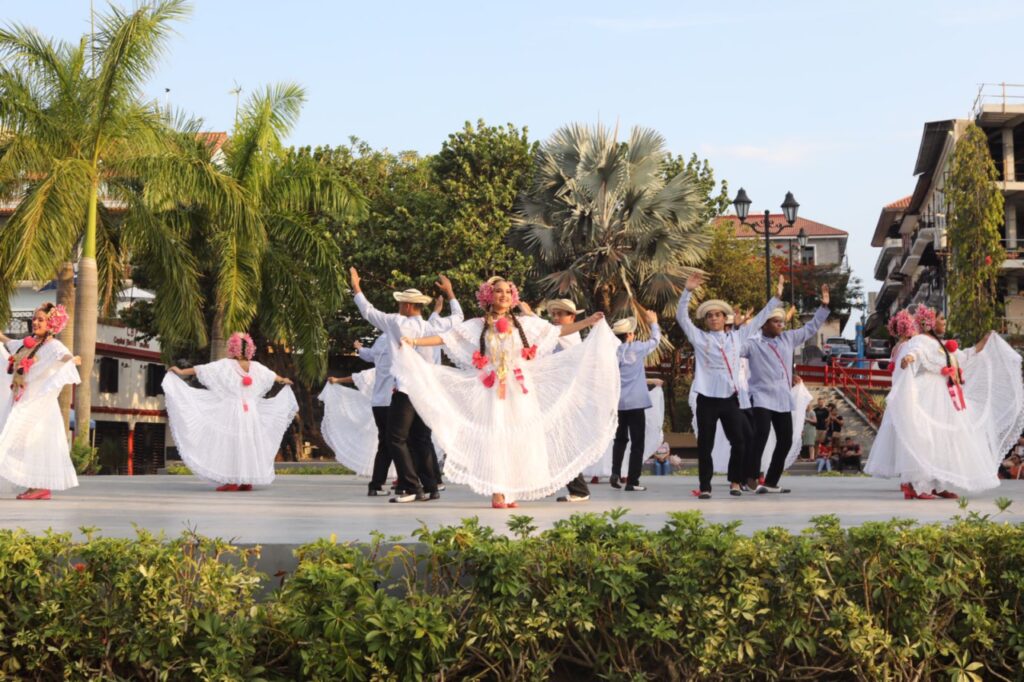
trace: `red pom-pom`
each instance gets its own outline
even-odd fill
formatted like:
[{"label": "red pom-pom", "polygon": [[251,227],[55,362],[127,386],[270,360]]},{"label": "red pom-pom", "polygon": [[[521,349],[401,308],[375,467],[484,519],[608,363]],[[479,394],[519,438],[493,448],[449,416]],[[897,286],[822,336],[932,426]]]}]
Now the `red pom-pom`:
[{"label": "red pom-pom", "polygon": [[493,387],[496,380],[496,372],[493,371],[483,378],[483,383],[485,387],[489,388]]},{"label": "red pom-pom", "polygon": [[954,369],[951,367],[944,367],[940,370],[942,375],[948,377],[953,375]]},{"label": "red pom-pom", "polygon": [[252,385],[253,381],[252,377],[248,376],[243,376],[242,381],[243,386],[248,386]]},{"label": "red pom-pom", "polygon": [[29,349],[33,349],[37,344],[37,339],[33,336],[27,336],[23,341],[23,346]]},{"label": "red pom-pom", "polygon": [[990,255],[986,255],[985,260],[985,264],[989,267],[992,263],[992,258]]},{"label": "red pom-pom", "polygon": [[487,365],[489,361],[487,357],[483,355],[478,351],[474,351],[472,362],[475,368],[479,369],[483,369]]},{"label": "red pom-pom", "polygon": [[957,341],[953,339],[945,341],[945,348],[951,353],[955,353],[959,347]]},{"label": "red pom-pom", "polygon": [[522,349],[522,357],[527,360],[531,360],[535,358],[537,351],[537,347],[535,344],[527,348]]},{"label": "red pom-pom", "polygon": [[498,319],[495,323],[495,327],[498,333],[503,334],[507,333],[509,330],[509,323],[507,318],[503,317]]}]

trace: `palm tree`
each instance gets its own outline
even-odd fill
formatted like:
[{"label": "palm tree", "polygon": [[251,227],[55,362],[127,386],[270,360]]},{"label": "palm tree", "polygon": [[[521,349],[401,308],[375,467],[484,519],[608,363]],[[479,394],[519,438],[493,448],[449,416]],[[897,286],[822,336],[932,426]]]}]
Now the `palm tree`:
[{"label": "palm tree", "polygon": [[0,235],[0,313],[9,311],[9,295],[17,279],[49,279],[69,261],[78,256],[78,282],[73,334],[86,378],[77,390],[77,440],[87,441],[91,414],[91,386],[88,377],[93,365],[99,308],[99,274],[103,276],[105,305],[112,299],[130,256],[148,257],[162,268],[166,279],[176,282],[179,297],[164,297],[157,315],[202,337],[203,328],[197,281],[198,270],[183,238],[160,217],[173,203],[212,205],[225,223],[244,226],[248,214],[245,193],[209,167],[181,154],[181,136],[169,127],[167,114],[154,102],[143,101],[142,86],[163,53],[173,24],[187,16],[189,5],[183,0],[156,0],[127,13],[115,7],[100,17],[95,38],[74,44],[46,39],[30,28],[14,26],[0,32],[0,128],[3,132],[0,162],[0,193],[18,205]]},{"label": "palm tree", "polygon": [[693,174],[683,172],[665,180],[666,147],[663,137],[651,129],[633,128],[627,143],[619,143],[616,132],[600,125],[589,127],[574,124],[559,129],[537,152],[533,185],[520,199],[518,212],[508,241],[534,259],[539,293],[545,298],[570,295],[613,317],[633,310],[635,304],[668,313],[692,268],[699,263],[710,241],[701,213],[704,205]]}]

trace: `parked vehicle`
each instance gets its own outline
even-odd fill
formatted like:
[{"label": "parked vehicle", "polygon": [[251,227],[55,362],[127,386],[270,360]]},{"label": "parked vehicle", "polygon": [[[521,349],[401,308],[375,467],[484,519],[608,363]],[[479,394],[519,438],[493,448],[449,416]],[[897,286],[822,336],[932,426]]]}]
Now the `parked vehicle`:
[{"label": "parked vehicle", "polygon": [[826,360],[833,357],[837,357],[843,353],[853,352],[853,346],[852,342],[842,337],[829,337],[822,345],[822,350]]},{"label": "parked vehicle", "polygon": [[887,358],[891,355],[892,349],[891,342],[887,339],[882,339],[868,338],[865,350],[866,356],[870,358]]}]

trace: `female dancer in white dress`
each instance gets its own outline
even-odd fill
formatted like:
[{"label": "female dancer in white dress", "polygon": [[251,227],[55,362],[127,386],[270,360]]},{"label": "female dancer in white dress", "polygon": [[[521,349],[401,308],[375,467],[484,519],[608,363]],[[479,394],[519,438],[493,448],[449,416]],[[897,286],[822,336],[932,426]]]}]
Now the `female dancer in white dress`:
[{"label": "female dancer in white dress", "polygon": [[[600,312],[572,325],[556,326],[534,316],[517,317],[513,311],[520,301],[514,284],[496,277],[482,284],[476,296],[486,316],[462,322],[443,335],[404,340],[393,362],[393,372],[447,454],[446,473],[453,482],[468,484],[476,493],[490,495],[495,508],[515,507],[517,499],[538,499],[555,492],[601,456],[616,430],[619,382],[615,350],[616,341]],[[459,369],[429,364],[409,346],[441,346]],[[595,326],[585,342],[553,355],[559,337],[590,326]]]},{"label": "female dancer in white dress", "polygon": [[51,490],[65,490],[79,485],[70,455],[67,435],[57,398],[64,385],[81,383],[77,367],[81,361],[54,337],[66,326],[68,316],[63,306],[47,302],[35,310],[32,321],[32,334],[21,340],[13,340],[0,336],[4,344],[3,355],[7,361],[7,380],[1,382],[3,387],[0,397],[0,479],[28,489],[16,497],[23,500],[51,500]]},{"label": "female dancer in white dress", "polygon": [[[901,365],[903,358],[909,350],[910,342],[918,333],[918,327],[913,315],[906,309],[900,309],[888,322],[888,333],[897,341],[891,352],[889,367],[892,376],[890,392],[886,398],[886,406],[878,432],[873,442],[864,470],[869,475],[882,478],[898,478],[903,467],[898,464],[899,452],[894,425],[894,415],[901,410],[890,409],[895,403],[909,395],[908,391],[900,392],[897,388],[897,381],[904,369]],[[905,495],[912,483],[905,479],[900,486]]]},{"label": "female dancer in white dress", "polygon": [[909,392],[886,408],[892,411],[897,466],[902,480],[910,484],[904,488],[905,497],[918,499],[955,498],[956,494],[947,489],[953,487],[971,492],[998,487],[997,469],[999,460],[1019,435],[1024,418],[1024,386],[1021,379],[1021,357],[992,331],[972,349],[961,351],[954,340],[942,340],[947,325],[944,315],[919,304],[914,316],[920,332],[910,343],[900,364],[905,369],[896,380],[893,390]]},{"label": "female dancer in white dress", "polygon": [[[268,485],[274,480],[274,461],[284,433],[299,408],[290,387],[292,382],[252,359],[256,348],[248,334],[235,333],[228,339],[227,358],[186,369],[171,367],[163,382],[172,435],[185,464],[197,476],[220,484],[218,491],[250,491],[253,485]],[[194,375],[208,390],[192,388],[180,378]],[[273,398],[262,398],[277,382],[287,385]]]}]

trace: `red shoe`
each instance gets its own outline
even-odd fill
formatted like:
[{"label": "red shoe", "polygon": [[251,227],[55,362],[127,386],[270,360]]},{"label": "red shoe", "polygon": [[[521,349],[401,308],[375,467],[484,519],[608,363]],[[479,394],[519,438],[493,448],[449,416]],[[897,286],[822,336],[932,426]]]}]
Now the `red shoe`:
[{"label": "red shoe", "polygon": [[244,492],[252,491],[253,487],[251,484],[243,484],[238,487],[239,492],[240,491],[246,491]]},{"label": "red shoe", "polygon": [[47,500],[51,499],[51,491],[48,489],[38,489],[31,492],[27,491],[17,496],[17,499],[28,500]]},{"label": "red shoe", "polygon": [[497,509],[503,509],[507,508],[508,505],[504,502],[498,502],[492,501],[491,504],[492,508]]},{"label": "red shoe", "polygon": [[239,491],[239,484],[224,484],[219,486],[214,490],[222,492],[229,491],[227,492],[235,491]]},{"label": "red shoe", "polygon": [[936,499],[935,495],[928,493],[917,493],[911,484],[903,484],[902,487],[905,499],[926,499],[924,500]]},{"label": "red shoe", "polygon": [[515,502],[507,502],[506,504],[506,508],[518,508],[518,504]]},{"label": "red shoe", "polygon": [[932,495],[945,499],[959,499],[959,496],[957,494],[947,490],[939,491],[932,490]]},{"label": "red shoe", "polygon": [[758,485],[761,486],[765,485],[765,475],[764,477],[763,475],[758,477]]},{"label": "red shoe", "polygon": [[599,482],[599,477],[597,476],[593,476],[591,479],[590,483],[593,484],[598,484]]}]

